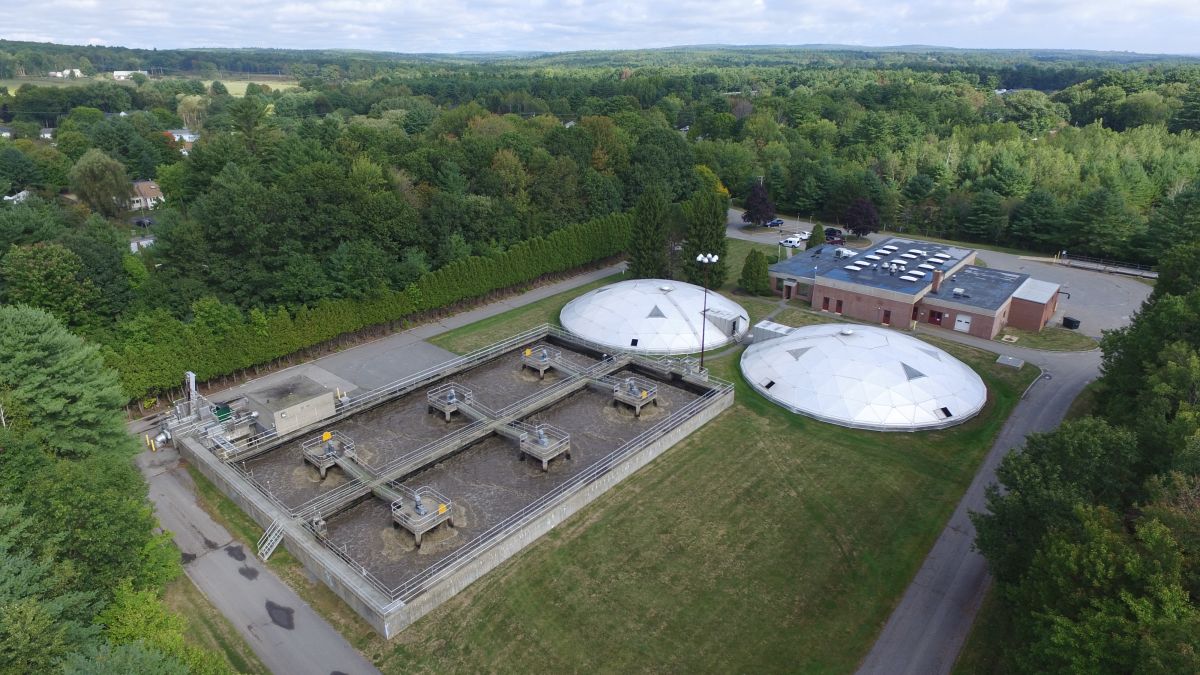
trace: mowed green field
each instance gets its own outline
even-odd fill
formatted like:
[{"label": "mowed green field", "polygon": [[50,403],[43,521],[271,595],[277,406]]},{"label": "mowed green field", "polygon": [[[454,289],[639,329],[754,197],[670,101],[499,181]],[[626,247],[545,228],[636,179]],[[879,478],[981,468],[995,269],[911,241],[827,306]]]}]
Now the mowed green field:
[{"label": "mowed green field", "polygon": [[[707,361],[715,375],[736,382],[736,405],[539,541],[387,643],[364,632],[360,624],[345,626],[349,638],[386,672],[738,671],[848,672],[864,654],[954,508],[1001,425],[1036,372],[1030,365],[1019,371],[995,367],[993,354],[954,345],[943,345],[978,370],[989,386],[989,405],[978,418],[951,430],[913,434],[886,434],[849,430],[788,413],[747,387],[737,367],[740,349]],[[476,325],[450,333],[454,342],[468,339]],[[499,317],[478,329],[490,334],[505,322]],[[526,311],[522,323],[534,320]]]}]

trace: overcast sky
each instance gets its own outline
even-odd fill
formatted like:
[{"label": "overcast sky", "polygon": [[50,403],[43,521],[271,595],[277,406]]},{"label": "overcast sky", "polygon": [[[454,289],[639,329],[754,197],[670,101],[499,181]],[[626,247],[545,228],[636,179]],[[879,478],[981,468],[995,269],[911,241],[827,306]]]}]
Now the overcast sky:
[{"label": "overcast sky", "polygon": [[164,48],[209,47],[347,48],[407,52],[620,49],[696,44],[798,44],[831,43],[869,45],[921,44],[975,48],[1066,48],[1200,54],[1200,0],[634,0],[136,0],[4,0],[0,36],[7,39]]}]

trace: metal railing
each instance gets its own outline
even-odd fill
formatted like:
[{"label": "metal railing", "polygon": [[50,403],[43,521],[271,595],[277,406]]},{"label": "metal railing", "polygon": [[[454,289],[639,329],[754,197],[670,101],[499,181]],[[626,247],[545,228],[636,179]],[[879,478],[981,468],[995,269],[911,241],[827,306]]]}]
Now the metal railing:
[{"label": "metal railing", "polygon": [[[336,441],[342,454],[349,454],[353,456],[355,453],[355,445],[352,439],[341,431],[334,430],[320,434],[301,443],[302,452],[314,456],[321,456],[327,454],[323,447],[327,443],[331,441]],[[329,438],[324,438],[327,433]]]},{"label": "metal railing", "polygon": [[1125,271],[1143,276],[1152,276],[1157,277],[1157,273],[1151,265],[1119,261],[1069,254],[1057,257],[1058,263],[1070,266],[1074,263],[1078,263],[1084,266],[1092,266],[1117,272]]},{"label": "metal railing", "polygon": [[[451,515],[453,506],[453,502],[432,487],[424,486],[414,489],[395,483],[389,486],[403,496],[391,503],[392,516],[412,532],[424,532]],[[405,499],[411,504],[415,503],[417,497],[420,497],[422,505],[427,511],[423,516],[414,511],[408,512],[402,507]]]},{"label": "metal railing", "polygon": [[[502,341],[393,382],[362,394],[354,395],[346,404],[339,400],[335,405],[335,419],[363,411],[430,383],[450,376],[470,366],[474,366],[510,351],[519,346],[550,334],[567,335],[546,323]],[[261,448],[266,444],[278,440],[279,436],[273,429],[237,441],[238,447],[242,449],[240,456]]]},{"label": "metal railing", "polygon": [[[713,389],[672,413],[654,426],[628,441],[591,466],[490,528],[477,535],[446,557],[394,587],[385,586],[361,564],[323,538],[318,537],[325,545],[378,590],[393,601],[388,607],[407,603],[431,586],[452,575],[502,538],[526,525],[555,507],[559,502],[589,484],[599,479],[654,441],[660,438],[731,390],[733,385],[717,378],[710,378]],[[310,531],[316,532],[306,524]]]}]

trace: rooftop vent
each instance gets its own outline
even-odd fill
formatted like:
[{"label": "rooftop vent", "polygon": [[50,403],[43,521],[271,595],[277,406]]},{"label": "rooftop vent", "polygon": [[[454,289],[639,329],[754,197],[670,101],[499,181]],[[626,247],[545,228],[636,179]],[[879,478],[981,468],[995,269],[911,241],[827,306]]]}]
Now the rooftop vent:
[{"label": "rooftop vent", "polygon": [[658,289],[664,293],[668,293],[673,291],[674,290],[673,286],[669,285],[661,285]]},{"label": "rooftop vent", "polygon": [[848,327],[840,329],[840,334],[844,336],[849,336],[854,334],[854,330]]},{"label": "rooftop vent", "polygon": [[953,296],[956,297],[966,297],[966,290],[960,287],[952,288]]}]

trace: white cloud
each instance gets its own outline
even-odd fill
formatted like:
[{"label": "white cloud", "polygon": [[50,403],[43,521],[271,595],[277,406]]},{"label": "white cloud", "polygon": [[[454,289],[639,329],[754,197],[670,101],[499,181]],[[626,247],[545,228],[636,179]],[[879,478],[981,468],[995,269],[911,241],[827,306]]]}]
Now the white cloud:
[{"label": "white cloud", "polygon": [[926,44],[962,47],[1049,47],[1184,53],[1200,51],[1193,37],[1200,32],[1200,4],[1192,0],[712,0],[400,0],[205,0],[199,3],[170,0],[47,0],[7,12],[0,37],[72,43],[97,43],[164,48],[211,46],[221,47],[344,48],[415,52],[612,49],[697,44],[790,44],[841,43],[867,45]]}]

